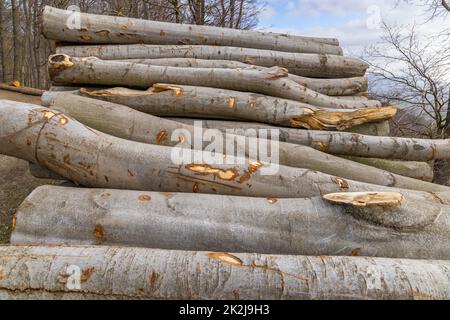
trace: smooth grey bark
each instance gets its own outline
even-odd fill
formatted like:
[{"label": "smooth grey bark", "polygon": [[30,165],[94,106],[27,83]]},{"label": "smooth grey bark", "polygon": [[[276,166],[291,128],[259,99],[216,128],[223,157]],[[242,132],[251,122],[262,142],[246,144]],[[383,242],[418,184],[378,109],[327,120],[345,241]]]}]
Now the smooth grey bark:
[{"label": "smooth grey bark", "polygon": [[[366,97],[353,95],[366,92],[368,88],[368,79],[365,77],[360,77],[336,79],[321,79],[309,78],[291,74],[289,74],[288,78],[314,91],[331,96],[346,96],[342,99],[351,100],[368,100]],[[265,67],[256,66],[237,61],[225,60],[213,60],[189,58],[163,58],[161,59],[130,59],[122,60],[120,61],[161,66],[183,67],[204,68],[219,68],[242,69],[258,69],[265,70]]]},{"label": "smooth grey bark", "polygon": [[337,78],[360,77],[364,75],[369,66],[364,62],[358,59],[351,58],[333,55],[313,54],[306,54],[244,48],[209,46],[171,46],[149,45],[107,45],[85,46],[82,45],[78,46],[63,46],[57,48],[57,53],[64,54],[75,57],[89,57],[94,56],[104,60],[138,59],[171,58],[191,58],[213,60],[228,60],[237,61],[258,66],[267,67],[279,66],[288,69],[289,73],[306,77],[329,78]]},{"label": "smooth grey bark", "polygon": [[433,181],[434,173],[433,166],[426,162],[406,161],[393,160],[383,159],[369,158],[346,156],[341,156],[349,160],[364,164],[385,170],[389,172],[393,172],[403,176],[409,177],[425,181],[431,182]]},{"label": "smooth grey bark", "polygon": [[175,44],[197,44],[221,46],[244,47],[292,52],[309,53],[321,53],[342,55],[342,49],[338,46],[337,39],[307,37],[263,32],[206,26],[179,24],[164,22],[83,13],[79,13],[80,28],[69,28],[68,23],[73,15],[73,11],[63,10],[46,6],[43,13],[42,32],[47,39],[76,43],[125,44],[131,44],[144,43],[164,45]]},{"label": "smooth grey bark", "polygon": [[[180,139],[170,140],[173,135],[177,136],[177,130],[182,129],[188,132],[190,137],[195,138],[198,131],[192,126],[156,117],[133,110],[124,106],[70,94],[58,93],[48,93],[42,98],[54,109],[60,111],[69,116],[94,129],[121,138],[146,143],[170,146],[176,146]],[[286,166],[309,169],[354,180],[380,185],[432,192],[438,190],[436,185],[392,174],[388,172],[337,157],[328,155],[309,147],[280,142],[276,147],[279,154],[279,163]],[[264,139],[255,140],[251,132],[245,132],[241,135],[247,135],[247,139],[241,139],[233,135],[225,134],[226,142],[223,149],[223,154],[230,154],[229,150],[233,150],[231,155],[235,155],[235,150],[244,150],[248,158]],[[206,141],[196,149],[205,148],[210,143]],[[188,148],[196,148],[195,144],[191,142]],[[447,187],[441,187],[442,191],[449,190]],[[270,141],[266,141],[267,145],[271,146]],[[53,99],[48,99],[50,95]]]},{"label": "smooth grey bark", "polygon": [[[348,180],[310,170],[281,166],[271,166],[267,163],[241,158],[226,157],[226,164],[207,164],[212,154],[193,150],[193,156],[179,164],[174,163],[173,148],[156,145],[150,145],[117,138],[94,130],[54,110],[6,100],[0,100],[0,153],[36,163],[60,175],[69,180],[88,187],[176,192],[190,192],[276,198],[309,197],[336,192],[366,191],[371,192],[399,191],[414,194],[420,201],[450,203],[450,194],[445,187],[435,185],[436,191],[432,193],[409,191]],[[272,172],[272,175],[263,174],[262,171]],[[224,160],[223,156],[219,154],[220,160]]]},{"label": "smooth grey bark", "polygon": [[146,91],[123,88],[114,88],[102,90],[91,90],[81,89],[80,94],[90,97],[124,105],[145,113],[160,116],[175,116],[198,118],[234,119],[259,122],[290,127],[300,127],[319,130],[328,129],[334,129],[343,130],[366,123],[377,122],[393,118],[397,112],[397,108],[390,106],[373,108],[369,107],[358,109],[340,109],[320,108],[296,101],[277,98],[259,94],[214,88],[166,84],[158,83]]},{"label": "smooth grey bark", "polygon": [[269,254],[340,255],[378,256],[393,258],[450,259],[450,207],[426,203],[415,203],[416,199],[405,194],[398,194],[398,203],[383,205],[369,204],[361,206],[334,204],[321,198],[299,199],[281,199],[273,203],[264,198],[253,198],[249,207],[249,198],[216,195],[180,194],[100,189],[87,189],[45,186],[37,189],[24,201],[17,211],[15,229],[11,238],[11,244],[44,244],[129,246],[178,250],[261,253]]},{"label": "smooth grey bark", "polygon": [[[450,159],[450,143],[448,139],[422,139],[378,136],[374,136],[348,132],[343,132],[323,131],[276,127],[264,124],[230,121],[206,120],[198,120],[203,122],[203,127],[222,130],[239,128],[233,133],[241,135],[243,130],[264,128],[280,130],[280,141],[296,144],[308,146],[324,152],[334,154],[372,158],[391,159],[425,162],[440,159]],[[190,124],[197,120],[194,119],[172,118],[183,123]]]},{"label": "smooth grey bark", "polygon": [[[449,263],[444,261],[349,257],[273,256],[254,254],[173,251],[139,248],[31,246],[0,246],[0,263],[3,267],[3,279],[0,283],[0,299],[206,299],[247,300],[268,299],[272,300],[325,299],[450,299]],[[76,272],[68,266],[79,267],[81,290],[74,290],[72,286]]]},{"label": "smooth grey bark", "polygon": [[350,101],[337,99],[315,92],[289,79],[286,70],[276,67],[265,71],[259,70],[188,68],[167,67],[103,60],[94,57],[84,58],[75,58],[60,54],[56,54],[49,57],[49,63],[48,68],[51,80],[59,84],[80,84],[139,87],[147,89],[157,83],[168,83],[178,85],[185,85],[209,87],[257,93],[302,102],[321,107],[344,109],[351,109],[369,107],[381,107],[381,103],[375,100],[365,101]]}]

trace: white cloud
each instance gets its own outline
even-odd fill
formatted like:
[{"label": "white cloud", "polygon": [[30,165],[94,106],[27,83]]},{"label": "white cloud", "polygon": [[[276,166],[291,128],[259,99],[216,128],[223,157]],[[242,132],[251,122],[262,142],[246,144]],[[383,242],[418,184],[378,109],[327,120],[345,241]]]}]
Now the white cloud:
[{"label": "white cloud", "polygon": [[[349,16],[349,20],[343,23],[338,23],[331,27],[316,26],[301,31],[301,35],[325,37],[334,37],[338,38],[347,55],[356,56],[360,55],[364,47],[379,42],[383,32],[380,28],[375,28],[377,20],[384,21],[391,25],[410,27],[416,24],[416,30],[425,37],[431,34],[439,32],[450,27],[450,17],[437,19],[425,24],[426,16],[424,8],[401,2],[396,5],[394,0],[383,0],[379,1],[367,0],[344,0],[340,1],[330,0],[298,0],[294,1],[290,1],[286,7],[290,14],[300,14],[306,16],[312,16],[320,14],[330,16],[341,16],[345,15]],[[293,34],[299,34],[298,29],[290,28],[270,28],[271,31]],[[381,19],[376,19],[379,12]]]}]

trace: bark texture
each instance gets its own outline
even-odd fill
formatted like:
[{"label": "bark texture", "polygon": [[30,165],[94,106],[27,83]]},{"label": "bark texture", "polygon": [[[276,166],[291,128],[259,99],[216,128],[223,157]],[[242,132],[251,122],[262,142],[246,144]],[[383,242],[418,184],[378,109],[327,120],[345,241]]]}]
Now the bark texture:
[{"label": "bark texture", "polygon": [[75,57],[89,57],[94,56],[104,60],[171,58],[191,58],[213,60],[228,60],[237,61],[258,66],[267,67],[279,66],[288,69],[290,73],[304,77],[337,78],[359,77],[364,76],[369,64],[357,59],[334,55],[314,54],[307,54],[243,48],[208,46],[171,46],[149,45],[108,45],[86,46],[80,46],[65,46],[57,48],[57,53],[69,55]]},{"label": "bark texture", "polygon": [[80,28],[68,28],[67,23],[74,12],[46,6],[43,15],[43,33],[47,39],[78,43],[104,43],[128,44],[146,43],[163,45],[178,44],[197,44],[221,46],[244,47],[292,52],[335,54],[342,55],[342,50],[339,46],[336,39],[304,37],[283,34],[279,34],[208,26],[188,25],[110,16],[80,13]]},{"label": "bark texture", "polygon": [[122,88],[114,88],[94,91],[82,89],[79,92],[83,95],[128,106],[136,110],[158,116],[175,116],[198,118],[236,119],[266,123],[283,126],[322,130],[327,129],[334,129],[343,130],[366,123],[377,122],[390,119],[395,116],[397,109],[391,106],[374,108],[350,109],[335,109],[321,108],[291,100],[277,98],[248,92],[244,92],[214,88],[164,84],[156,84],[148,90],[144,91]]},{"label": "bark texture", "polygon": [[[273,256],[254,254],[172,251],[139,248],[31,246],[0,247],[0,263],[3,267],[3,278],[0,282],[0,298],[5,299],[206,299],[241,299],[245,300],[268,299],[278,300],[319,299],[450,299],[449,265],[447,261],[346,257]],[[81,271],[81,290],[74,290],[72,286],[76,273],[69,266],[79,267]]]},{"label": "bark texture", "polygon": [[325,196],[326,200],[320,198],[302,199],[279,199],[276,203],[264,198],[252,198],[252,206],[248,205],[249,198],[212,195],[175,194],[117,190],[68,188],[45,186],[37,189],[27,198],[18,210],[16,216],[16,226],[11,239],[11,244],[52,244],[127,246],[180,250],[261,253],[269,254],[342,255],[377,256],[397,258],[450,259],[450,208],[428,203],[414,203],[415,199],[401,193],[358,193],[332,194]]},{"label": "bark texture", "polygon": [[185,85],[209,87],[257,93],[302,102],[321,107],[344,109],[349,109],[369,107],[380,107],[381,103],[375,100],[363,101],[351,101],[336,99],[313,91],[289,79],[286,70],[276,67],[265,71],[257,70],[188,68],[156,66],[123,62],[102,60],[94,57],[86,58],[73,58],[67,55],[57,54],[49,57],[49,73],[52,80],[59,84],[81,84],[116,86],[126,86],[148,88],[157,83],[169,83],[177,85]]},{"label": "bark texture", "polygon": [[[335,192],[396,191],[400,189],[391,188],[344,179],[310,170],[281,166],[272,167],[269,163],[245,159],[236,159],[226,156],[226,164],[210,165],[211,153],[192,151],[193,156],[180,164],[174,164],[173,148],[124,140],[98,132],[54,110],[10,101],[2,100],[0,104],[1,125],[0,138],[0,153],[16,157],[39,164],[71,181],[90,187],[178,192],[191,192],[277,198],[311,197]],[[424,202],[449,203],[450,194],[445,187],[435,186],[435,193],[408,191]],[[262,174],[263,170],[274,174]]]},{"label": "bark texture", "polygon": [[[181,129],[185,130],[192,139],[199,134],[203,137],[203,132],[198,133],[193,126],[156,117],[133,110],[124,106],[70,94],[61,94],[47,93],[43,99],[48,102],[52,109],[58,110],[92,128],[120,138],[146,143],[169,146],[176,146],[180,141],[179,137],[184,134],[176,132]],[[380,185],[433,192],[437,190],[437,186],[432,184],[410,179],[368,166],[326,154],[306,146],[296,145],[282,142],[276,147],[279,153],[279,163],[286,166],[309,169],[333,175],[337,175],[343,178]],[[250,132],[243,132],[242,135],[247,135],[247,139],[229,134],[225,134],[226,142],[219,152],[234,156],[236,150],[245,150],[246,157],[256,153],[258,147],[265,139],[256,140]],[[188,145],[189,148],[203,149],[207,147],[209,141],[197,146],[191,140]],[[271,147],[270,141],[263,142]],[[441,190],[448,190],[444,186]],[[182,140],[188,140],[183,136]],[[177,138],[172,140],[173,135]],[[53,99],[48,99],[51,95]]]}]

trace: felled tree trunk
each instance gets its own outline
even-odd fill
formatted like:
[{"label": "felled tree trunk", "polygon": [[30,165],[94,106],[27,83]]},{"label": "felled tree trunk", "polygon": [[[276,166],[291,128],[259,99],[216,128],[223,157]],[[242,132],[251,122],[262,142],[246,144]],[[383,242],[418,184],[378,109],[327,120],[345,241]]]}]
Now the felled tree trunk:
[{"label": "felled tree trunk", "polygon": [[342,50],[338,45],[337,39],[323,38],[315,38],[263,32],[206,26],[180,24],[101,15],[78,13],[81,28],[69,28],[67,24],[74,12],[46,6],[43,13],[43,33],[47,39],[69,42],[84,43],[98,43],[102,44],[109,43],[128,44],[145,43],[165,45],[170,44],[199,44],[221,46],[244,47],[293,52],[316,53],[324,53],[342,55]]},{"label": "felled tree trunk", "polygon": [[432,182],[434,175],[433,167],[426,162],[406,161],[393,160],[383,159],[369,158],[346,156],[342,156],[345,158],[353,161],[371,166],[385,170],[389,172],[393,172],[403,176],[409,177],[425,181]]},{"label": "felled tree trunk", "polygon": [[271,256],[256,254],[243,254],[157,250],[141,248],[29,246],[0,247],[0,264],[3,268],[0,295],[0,299],[165,299],[241,299],[246,300],[269,299],[428,299],[450,299],[449,263],[445,261],[349,257]]},{"label": "felled tree trunk", "polygon": [[288,69],[290,73],[301,76],[323,78],[337,78],[360,77],[364,75],[369,65],[358,59],[351,58],[334,55],[312,54],[306,54],[244,48],[209,46],[171,46],[149,45],[98,45],[96,46],[66,46],[57,48],[57,53],[69,55],[73,57],[89,57],[94,56],[104,60],[138,59],[171,58],[191,58],[213,60],[228,60],[237,61],[258,66],[267,67],[279,66]]},{"label": "felled tree trunk", "polygon": [[0,83],[0,89],[2,90],[6,90],[10,91],[17,92],[29,95],[40,96],[44,93],[44,90],[36,89],[37,88],[23,87],[17,87]]},{"label": "felled tree trunk", "polygon": [[93,57],[83,59],[70,57],[66,55],[56,54],[49,57],[49,73],[52,80],[60,84],[70,84],[79,83],[95,85],[126,86],[149,88],[157,83],[169,83],[177,85],[183,85],[200,86],[258,93],[302,102],[317,106],[330,108],[347,109],[370,107],[380,107],[381,103],[377,101],[349,101],[336,99],[313,91],[287,78],[287,71],[278,67],[265,71],[255,70],[188,68],[164,67],[122,62],[101,60]]},{"label": "felled tree trunk", "polygon": [[[210,152],[190,151],[187,159],[180,154],[185,150],[124,140],[98,132],[54,110],[5,100],[1,100],[0,152],[38,164],[72,181],[84,186],[104,188],[165,191],[170,192],[194,192],[263,197],[308,197],[343,191],[396,191],[396,189],[353,181],[309,170],[288,167],[269,163],[264,158],[263,162],[229,156],[225,159],[221,153],[214,158]],[[411,191],[425,202],[439,200],[447,203],[450,199],[450,194],[445,187],[436,186],[435,194]],[[186,138],[178,136],[181,141]]]},{"label": "felled tree trunk", "polygon": [[[17,211],[15,228],[11,240],[11,244],[46,244],[127,246],[196,251],[209,250],[221,252],[254,252],[270,254],[341,255],[379,256],[395,258],[450,259],[450,207],[429,203],[414,203],[414,196],[410,198],[407,193],[389,193],[335,194],[327,195],[325,199],[337,199],[335,203],[320,198],[304,199],[281,199],[273,203],[264,198],[253,198],[249,207],[249,198],[212,195],[174,194],[117,190],[70,188],[45,186],[37,189],[28,197]],[[351,198],[356,204],[340,204]],[[431,242],[434,246],[426,247]]]},{"label": "felled tree trunk", "polygon": [[[242,135],[243,130],[264,128],[280,130],[280,140],[284,142],[309,146],[324,152],[334,154],[372,158],[391,159],[425,162],[440,159],[450,159],[450,144],[448,139],[422,139],[378,136],[372,136],[348,132],[319,131],[313,130],[303,130],[288,128],[275,127],[263,124],[245,122],[225,121],[209,120],[203,122],[203,127],[208,128],[224,130],[229,129],[235,129],[235,134]],[[180,122],[190,124],[195,120],[189,119],[175,118]]]},{"label": "felled tree trunk", "polygon": [[[321,79],[309,78],[291,74],[289,74],[288,78],[314,91],[331,96],[344,96],[343,98],[347,100],[368,100],[368,98],[360,96],[354,96],[352,95],[367,91],[368,87],[368,81],[366,77],[360,77],[336,79]],[[140,64],[145,64],[161,66],[183,67],[200,68],[215,68],[246,69],[258,69],[263,70],[267,68],[255,66],[240,62],[228,60],[212,60],[189,58],[164,58],[162,59],[134,59],[120,60],[124,62],[132,62]]]},{"label": "felled tree trunk", "polygon": [[[133,110],[124,106],[70,94],[62,94],[46,93],[42,99],[54,109],[60,111],[69,116],[94,129],[121,138],[146,143],[170,146],[175,146],[180,143],[179,139],[171,140],[172,135],[177,135],[176,131],[182,129],[189,133],[189,136],[193,138],[197,135],[203,136],[203,132],[198,133],[193,126],[156,117]],[[331,156],[306,146],[296,145],[281,142],[276,147],[279,154],[279,164],[287,166],[309,169],[354,180],[380,185],[426,191],[436,191],[437,186],[432,184],[410,179],[368,166],[363,165],[337,157]],[[245,150],[245,156],[249,157],[252,153],[264,139],[255,140],[250,132],[242,132],[247,138],[242,139],[233,135],[225,134],[226,141],[229,141],[220,152],[226,154],[228,150],[233,150],[231,155],[235,155],[234,150]],[[201,149],[206,148],[210,142],[206,141],[198,146],[191,142],[190,147]],[[266,141],[267,146],[271,146],[270,141]],[[449,190],[443,187],[442,191]]]},{"label": "felled tree trunk", "polygon": [[164,84],[156,84],[148,90],[144,91],[122,88],[115,88],[93,91],[81,89],[80,93],[87,96],[128,106],[142,112],[160,116],[175,116],[198,118],[238,119],[272,124],[290,127],[300,127],[319,130],[328,129],[334,129],[343,130],[366,123],[383,121],[393,118],[398,110],[392,106],[373,108],[351,109],[335,109],[319,108],[296,101],[276,98],[259,94],[214,88]]}]

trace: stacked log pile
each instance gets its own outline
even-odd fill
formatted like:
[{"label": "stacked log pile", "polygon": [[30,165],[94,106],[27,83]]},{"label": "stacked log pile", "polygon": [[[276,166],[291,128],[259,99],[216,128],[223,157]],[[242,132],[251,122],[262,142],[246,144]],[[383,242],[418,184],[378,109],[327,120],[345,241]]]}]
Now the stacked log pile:
[{"label": "stacked log pile", "polygon": [[[0,298],[170,298],[297,299],[372,298],[433,299],[450,298],[450,187],[433,184],[429,160],[450,159],[449,141],[387,137],[386,122],[396,114],[396,108],[367,98],[366,63],[344,56],[337,40],[157,22],[80,13],[80,26],[74,29],[66,24],[73,12],[45,7],[43,22],[44,36],[59,43],[56,54],[49,57],[49,73],[55,87],[42,96],[42,106],[0,100],[0,153],[30,161],[31,172],[40,177],[56,177],[74,182],[74,187],[47,186],[36,189],[18,209],[10,247],[0,248]],[[226,143],[215,153],[224,163],[209,163],[208,143],[192,144],[187,137],[198,134],[198,119],[204,128],[226,137]],[[276,173],[265,174],[272,163],[254,156],[264,147],[280,155]],[[82,279],[79,289],[67,286],[67,266],[79,266]],[[187,151],[194,157],[190,162],[174,163],[173,153]],[[259,129],[278,129],[279,142],[267,136],[253,135]],[[34,265],[24,274],[22,265]],[[223,274],[229,280],[216,285]]]}]

